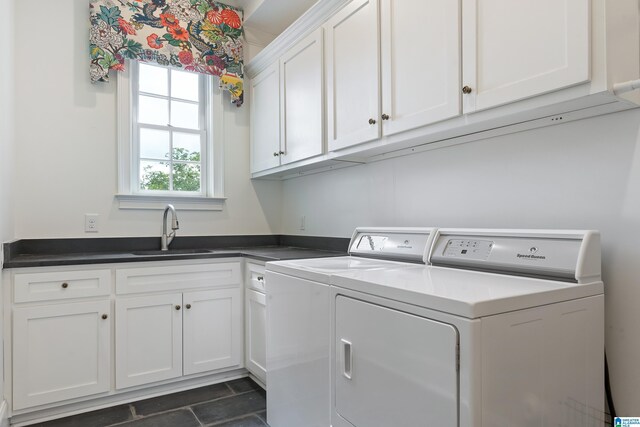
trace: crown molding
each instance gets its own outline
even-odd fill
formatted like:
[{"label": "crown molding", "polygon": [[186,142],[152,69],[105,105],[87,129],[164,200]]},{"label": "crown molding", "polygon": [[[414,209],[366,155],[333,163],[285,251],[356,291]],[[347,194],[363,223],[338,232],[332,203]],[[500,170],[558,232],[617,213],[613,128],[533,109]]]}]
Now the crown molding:
[{"label": "crown molding", "polygon": [[297,42],[311,33],[324,23],[340,9],[352,0],[319,0],[314,5],[260,52],[248,63],[245,66],[245,72],[248,77],[252,78],[265,69]]}]

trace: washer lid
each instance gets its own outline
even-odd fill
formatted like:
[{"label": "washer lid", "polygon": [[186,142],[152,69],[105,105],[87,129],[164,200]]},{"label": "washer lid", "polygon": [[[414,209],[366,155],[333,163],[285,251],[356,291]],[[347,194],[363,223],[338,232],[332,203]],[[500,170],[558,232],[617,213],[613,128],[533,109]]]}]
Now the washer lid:
[{"label": "washer lid", "polygon": [[291,260],[270,262],[266,262],[266,270],[289,275],[312,281],[329,284],[331,275],[337,273],[351,271],[358,271],[368,269],[397,268],[408,265],[416,265],[393,261],[349,256],[337,257]]},{"label": "washer lid", "polygon": [[444,267],[426,266],[409,267],[405,265],[399,268],[390,268],[374,271],[366,270],[338,273],[332,276],[330,283],[337,286],[415,305],[472,319],[511,311],[524,309],[603,293],[603,285],[601,281],[578,285],[565,282],[457,269]]}]

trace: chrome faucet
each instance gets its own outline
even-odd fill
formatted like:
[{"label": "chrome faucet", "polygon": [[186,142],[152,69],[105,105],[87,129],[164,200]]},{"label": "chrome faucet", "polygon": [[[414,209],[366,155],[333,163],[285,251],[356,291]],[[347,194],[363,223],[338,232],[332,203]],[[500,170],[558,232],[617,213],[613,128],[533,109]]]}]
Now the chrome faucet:
[{"label": "chrome faucet", "polygon": [[[161,238],[161,251],[167,251],[169,246],[174,238],[177,230],[179,229],[179,225],[176,212],[174,206],[169,204],[164,208],[163,219],[163,232]],[[167,236],[167,217],[170,210],[172,214],[171,225],[172,232]]]}]

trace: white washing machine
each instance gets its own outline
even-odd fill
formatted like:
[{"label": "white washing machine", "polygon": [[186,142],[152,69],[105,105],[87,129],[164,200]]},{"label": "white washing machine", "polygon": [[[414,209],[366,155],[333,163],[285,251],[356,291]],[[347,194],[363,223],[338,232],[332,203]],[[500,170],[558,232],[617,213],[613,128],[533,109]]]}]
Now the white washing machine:
[{"label": "white washing machine", "polygon": [[267,335],[266,343],[267,397],[267,421],[271,427],[326,427],[330,425],[331,411],[330,395],[331,319],[330,279],[332,274],[350,271],[381,271],[385,269],[419,266],[425,264],[434,230],[426,228],[356,228],[349,245],[349,256],[339,257],[271,262],[266,263],[265,285],[266,289]]},{"label": "white washing machine", "polygon": [[429,261],[434,265],[341,272],[331,275],[332,347],[331,424],[335,427],[507,427],[550,426],[583,427],[604,425],[604,305],[599,234],[592,231],[439,230],[434,238]]}]

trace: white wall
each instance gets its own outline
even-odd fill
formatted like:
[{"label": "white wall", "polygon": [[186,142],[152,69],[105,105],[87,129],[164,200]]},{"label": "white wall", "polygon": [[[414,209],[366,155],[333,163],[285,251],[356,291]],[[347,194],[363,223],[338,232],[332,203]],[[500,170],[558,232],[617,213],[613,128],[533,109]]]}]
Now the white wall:
[{"label": "white wall", "polygon": [[[138,211],[120,210],[113,196],[117,192],[116,89],[115,78],[108,84],[90,84],[88,72],[88,2],[75,0],[36,0],[28,2],[17,1],[15,7],[16,73],[15,79],[16,107],[15,115],[18,169],[16,173],[15,233],[17,238],[124,236],[160,236],[162,211]],[[181,229],[177,235],[249,234],[269,234],[280,230],[280,183],[252,182],[249,178],[249,105],[245,105],[239,109],[225,102],[225,194],[228,199],[223,212],[179,211]],[[100,233],[84,233],[84,213],[98,213]],[[45,36],[33,26],[40,22],[54,23],[55,32]]]},{"label": "white wall", "polygon": [[[289,180],[283,186],[283,233],[349,237],[355,226],[399,226],[561,228],[599,229],[602,233],[603,255],[603,271],[606,289],[606,340],[616,406],[618,413],[629,416],[640,413],[640,308],[640,126],[640,111],[636,110],[607,116],[425,152],[420,154]],[[299,231],[300,218],[306,215],[306,231]]]},{"label": "white wall", "polygon": [[0,52],[2,52],[2,59],[0,63],[0,241],[5,241],[13,238],[13,209],[12,209],[14,149],[13,79],[13,23],[12,16],[13,0],[0,0],[0,41]]},{"label": "white wall", "polygon": [[[14,235],[13,212],[13,178],[14,152],[13,75],[13,0],[0,0],[0,51],[2,55],[0,62],[0,243],[12,239]],[[3,370],[0,370],[0,404],[4,401],[3,393],[4,389],[4,383]],[[0,425],[8,426],[6,407],[3,406],[4,413],[0,414]],[[3,317],[0,312],[0,341],[2,341]],[[0,352],[0,366],[4,365],[3,356]],[[2,249],[0,249],[0,267],[3,259]],[[2,275],[0,275],[0,288],[2,288]]]}]

